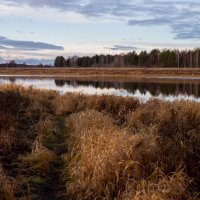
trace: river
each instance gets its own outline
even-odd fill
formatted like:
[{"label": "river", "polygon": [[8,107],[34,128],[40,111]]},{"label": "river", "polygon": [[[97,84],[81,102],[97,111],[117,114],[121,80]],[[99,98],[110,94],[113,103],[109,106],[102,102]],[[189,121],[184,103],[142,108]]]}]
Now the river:
[{"label": "river", "polygon": [[130,96],[138,98],[143,101],[147,101],[150,99],[154,98],[172,101],[182,99],[189,100],[200,101],[200,80],[188,80],[184,79],[178,80],[170,80],[166,81],[165,79],[156,80],[132,80],[122,81],[120,80],[116,81],[108,80],[110,81],[96,80],[73,80],[72,78],[68,79],[46,78],[41,78],[33,77],[35,78],[27,77],[0,77],[0,84],[8,84],[13,83],[27,87],[31,86],[35,88],[55,90],[62,94],[69,92],[77,92],[91,95],[95,94],[100,95],[105,94],[109,95],[126,96]]}]

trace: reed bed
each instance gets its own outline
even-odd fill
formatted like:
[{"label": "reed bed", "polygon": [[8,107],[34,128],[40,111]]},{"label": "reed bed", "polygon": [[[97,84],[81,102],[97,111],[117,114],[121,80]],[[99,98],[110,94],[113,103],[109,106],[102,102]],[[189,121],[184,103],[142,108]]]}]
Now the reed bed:
[{"label": "reed bed", "polygon": [[170,200],[199,199],[200,177],[200,104],[188,101],[167,102],[159,100],[153,100],[143,103],[131,97],[99,96],[95,95],[91,96],[80,94],[70,94],[60,95],[53,91],[39,90],[12,85],[0,85],[0,200],[65,199],[80,200],[84,199],[115,200]]}]

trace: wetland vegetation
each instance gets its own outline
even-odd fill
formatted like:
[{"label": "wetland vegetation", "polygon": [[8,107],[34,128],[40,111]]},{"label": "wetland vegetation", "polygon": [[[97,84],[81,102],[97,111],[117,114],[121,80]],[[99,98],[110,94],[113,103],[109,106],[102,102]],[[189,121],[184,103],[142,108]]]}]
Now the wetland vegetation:
[{"label": "wetland vegetation", "polygon": [[100,96],[95,95],[91,96],[71,93],[61,95],[54,91],[40,90],[13,85],[0,85],[0,196],[2,200],[31,199],[69,199],[73,200],[86,199],[116,199],[153,200],[161,199],[166,200],[199,199],[200,177],[200,104],[195,102],[183,101],[168,102],[159,100],[151,100],[145,103],[131,97],[121,97],[104,95]]}]

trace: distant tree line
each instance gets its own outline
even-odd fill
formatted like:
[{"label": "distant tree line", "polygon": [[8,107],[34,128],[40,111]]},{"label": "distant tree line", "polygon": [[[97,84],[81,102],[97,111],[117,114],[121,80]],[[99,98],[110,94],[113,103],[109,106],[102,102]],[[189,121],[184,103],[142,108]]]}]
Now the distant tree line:
[{"label": "distant tree line", "polygon": [[87,56],[81,57],[73,56],[75,57],[70,57],[66,59],[62,56],[56,57],[54,64],[55,67],[138,67],[161,68],[200,68],[200,49],[197,48],[193,50],[178,50],[174,49],[174,50],[165,49],[161,51],[158,49],[154,49],[149,52],[145,51],[145,50],[138,53],[134,51],[126,54],[106,55],[96,55],[91,57]]},{"label": "distant tree line", "polygon": [[44,68],[48,67],[52,67],[53,66],[40,64],[36,65],[29,65],[25,63],[21,64],[17,64],[13,59],[12,61],[5,63],[0,64],[0,68],[8,68],[6,67],[11,68],[18,68],[16,67],[21,68],[26,68],[31,67],[29,68],[33,67],[37,68],[38,67],[39,68],[44,67]]}]

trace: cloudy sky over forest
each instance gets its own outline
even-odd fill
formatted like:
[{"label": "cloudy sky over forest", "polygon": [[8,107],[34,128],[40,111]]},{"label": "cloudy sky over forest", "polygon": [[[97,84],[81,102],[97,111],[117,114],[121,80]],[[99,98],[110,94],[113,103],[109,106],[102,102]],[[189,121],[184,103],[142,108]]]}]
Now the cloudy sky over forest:
[{"label": "cloudy sky over forest", "polygon": [[149,50],[153,48],[179,48],[183,49],[188,48],[192,48],[200,46],[200,0],[101,0],[0,0],[0,62],[14,59],[31,63],[51,63],[55,56],[62,55],[66,57],[74,55],[78,55],[105,54],[109,53],[113,54],[118,53],[128,52],[133,50],[140,51],[145,49]]}]

